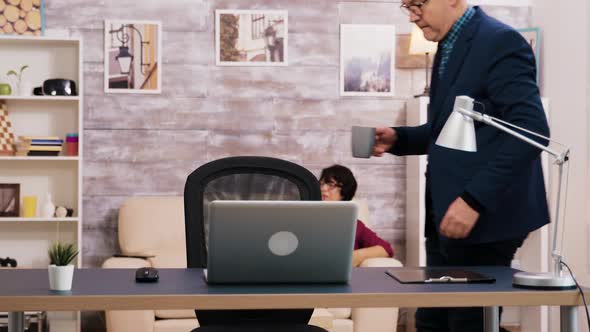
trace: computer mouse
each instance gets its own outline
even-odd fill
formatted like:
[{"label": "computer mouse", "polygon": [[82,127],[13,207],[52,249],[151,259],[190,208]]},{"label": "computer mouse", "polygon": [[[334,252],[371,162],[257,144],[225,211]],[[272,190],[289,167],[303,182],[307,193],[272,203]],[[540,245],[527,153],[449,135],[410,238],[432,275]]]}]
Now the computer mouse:
[{"label": "computer mouse", "polygon": [[138,269],[137,268],[135,276],[136,282],[157,282],[159,278],[159,275],[158,270],[152,267],[143,267]]}]

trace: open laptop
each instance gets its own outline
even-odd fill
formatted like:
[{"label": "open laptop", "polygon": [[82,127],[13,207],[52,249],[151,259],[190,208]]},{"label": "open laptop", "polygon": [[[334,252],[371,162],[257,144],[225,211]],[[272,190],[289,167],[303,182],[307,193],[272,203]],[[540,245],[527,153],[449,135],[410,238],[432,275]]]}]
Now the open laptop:
[{"label": "open laptop", "polygon": [[208,268],[204,274],[208,283],[346,283],[350,280],[357,216],[357,207],[355,203],[348,202],[298,201],[233,201],[226,200],[210,202],[209,210]]}]

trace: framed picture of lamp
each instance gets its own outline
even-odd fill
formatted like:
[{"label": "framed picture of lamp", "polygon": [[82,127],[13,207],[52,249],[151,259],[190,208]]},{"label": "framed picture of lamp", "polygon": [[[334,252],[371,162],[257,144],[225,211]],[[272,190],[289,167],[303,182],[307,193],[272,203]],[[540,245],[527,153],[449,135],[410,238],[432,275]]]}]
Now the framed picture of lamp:
[{"label": "framed picture of lamp", "polygon": [[10,183],[11,184],[4,183],[0,183],[0,217],[18,217],[20,212],[20,205],[19,207],[20,199],[20,184],[16,184]]},{"label": "framed picture of lamp", "polygon": [[217,66],[288,66],[288,11],[276,10],[216,10],[215,21],[216,62]]},{"label": "framed picture of lamp", "polygon": [[394,78],[396,39],[395,26],[390,25],[341,24],[340,29],[341,46],[340,51],[340,96],[393,96],[395,91]]},{"label": "framed picture of lamp", "polygon": [[157,21],[113,20],[106,20],[104,28],[104,85],[106,93],[134,93],[157,94],[161,93],[162,69],[162,33],[161,22]]}]

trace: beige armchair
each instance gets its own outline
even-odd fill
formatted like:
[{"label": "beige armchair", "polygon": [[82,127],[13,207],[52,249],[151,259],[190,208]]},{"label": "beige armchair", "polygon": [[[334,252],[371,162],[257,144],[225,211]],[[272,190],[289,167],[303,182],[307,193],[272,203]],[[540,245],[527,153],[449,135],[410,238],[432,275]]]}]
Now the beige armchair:
[{"label": "beige armchair", "polygon": [[[160,268],[181,268],[187,266],[186,257],[184,218],[184,201],[182,197],[139,197],[128,199],[119,210],[118,229],[119,244],[122,254],[131,257],[113,257],[106,260],[103,264],[103,268],[137,268],[146,266]],[[185,310],[106,311],[107,331],[112,332],[135,331],[171,332],[189,331],[199,326],[193,310]]]},{"label": "beige armchair", "polygon": [[[397,332],[398,308],[326,308],[328,309],[318,309],[313,313],[324,314],[324,310],[333,316],[331,332]],[[401,262],[394,258],[372,258],[362,262],[361,267],[402,267]],[[367,202],[362,199],[354,199],[358,206],[358,219],[362,221],[370,228],[372,226]]]},{"label": "beige armchair", "polygon": [[[119,243],[123,257],[112,257],[103,262],[103,268],[134,268],[145,267],[168,268],[181,268],[187,266],[186,257],[184,218],[184,201],[182,197],[138,197],[128,199],[120,209],[118,223]],[[106,311],[107,332],[140,331],[167,332],[185,332],[199,326],[193,309],[181,310]],[[310,323],[333,332],[396,332],[397,308],[355,309],[316,309]],[[389,258],[366,260],[361,266],[402,266],[397,260]],[[368,218],[364,217],[363,221],[368,224]],[[361,211],[363,206],[361,201]]]}]

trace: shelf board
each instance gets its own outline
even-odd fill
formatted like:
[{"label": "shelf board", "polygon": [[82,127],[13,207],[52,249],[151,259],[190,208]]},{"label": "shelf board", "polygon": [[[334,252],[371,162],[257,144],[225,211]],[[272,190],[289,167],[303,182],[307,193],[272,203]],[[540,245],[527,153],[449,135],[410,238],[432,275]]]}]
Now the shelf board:
[{"label": "shelf board", "polygon": [[0,156],[0,161],[79,161],[80,157],[78,156],[58,156],[52,157],[54,156]]},{"label": "shelf board", "polygon": [[43,36],[33,36],[11,35],[4,35],[0,37],[0,42],[18,42],[38,44],[41,43],[70,43],[75,44],[80,43],[81,39],[76,37],[67,37],[59,38],[61,37]]},{"label": "shelf board", "polygon": [[5,223],[55,223],[59,222],[70,223],[75,223],[79,221],[79,218],[75,217],[61,218],[33,218],[13,217],[0,217],[0,224]]},{"label": "shelf board", "polygon": [[22,96],[4,95],[0,95],[0,100],[4,100],[27,101],[78,101],[80,100],[80,96]]}]

